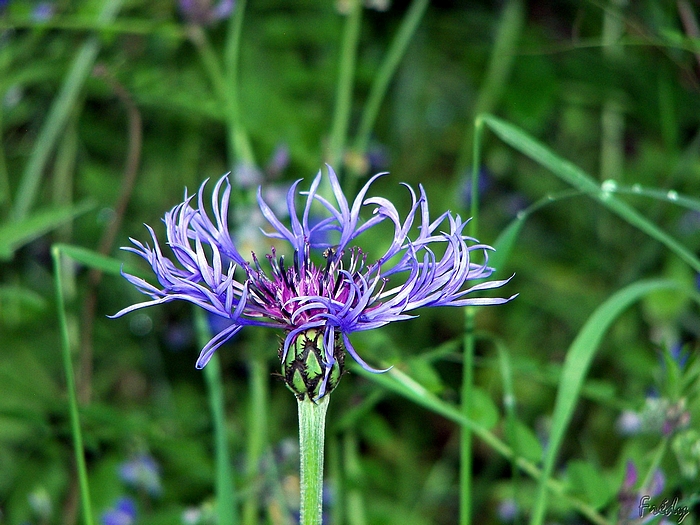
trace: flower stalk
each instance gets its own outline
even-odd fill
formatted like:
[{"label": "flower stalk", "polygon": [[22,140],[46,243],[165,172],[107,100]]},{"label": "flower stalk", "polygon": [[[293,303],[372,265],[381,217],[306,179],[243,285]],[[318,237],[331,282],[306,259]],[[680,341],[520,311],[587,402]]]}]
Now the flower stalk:
[{"label": "flower stalk", "polygon": [[326,395],[316,402],[307,397],[297,398],[298,407],[300,455],[301,496],[300,505],[300,525],[320,525],[322,520],[323,471],[325,428],[325,419],[330,398],[330,395]]}]

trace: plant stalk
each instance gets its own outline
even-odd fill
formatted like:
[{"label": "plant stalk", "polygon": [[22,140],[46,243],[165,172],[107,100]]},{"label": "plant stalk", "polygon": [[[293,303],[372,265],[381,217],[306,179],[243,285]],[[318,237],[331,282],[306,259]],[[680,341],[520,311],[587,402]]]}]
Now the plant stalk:
[{"label": "plant stalk", "polygon": [[301,494],[300,511],[300,525],[320,525],[322,520],[323,466],[324,453],[325,419],[330,397],[327,395],[315,402],[307,398],[298,401],[300,456]]}]

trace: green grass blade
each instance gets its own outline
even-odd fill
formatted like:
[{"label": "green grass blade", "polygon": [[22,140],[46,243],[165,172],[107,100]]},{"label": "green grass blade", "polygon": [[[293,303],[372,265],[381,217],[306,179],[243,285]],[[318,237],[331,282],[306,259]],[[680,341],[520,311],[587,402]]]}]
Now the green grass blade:
[{"label": "green grass blade", "polygon": [[[33,149],[20,181],[11,215],[14,222],[24,219],[35,201],[40,185],[41,178],[47,163],[63,128],[76,102],[85,81],[91,71],[100,48],[100,39],[93,35],[85,42],[76,55],[61,89],[54,101],[45,122],[40,131]],[[105,2],[97,20],[98,25],[113,21],[121,5],[122,0],[110,0]]]},{"label": "green grass blade", "polygon": [[61,263],[61,251],[59,246],[53,246],[51,251],[54,265],[55,288],[61,338],[62,355],[68,395],[71,430],[77,467],[81,500],[81,506],[85,525],[93,525],[93,519],[91,501],[82,435],[80,424],[78,404],[74,372],[71,353],[69,333],[67,323],[64,300]]},{"label": "green grass blade", "polygon": [[16,250],[35,239],[60,226],[92,208],[93,204],[88,201],[74,206],[62,206],[36,212],[30,216],[22,219],[17,222],[10,222],[0,226],[0,259],[10,259]]},{"label": "green grass blade", "polygon": [[117,259],[103,255],[94,251],[78,246],[63,244],[55,244],[60,250],[64,254],[70,257],[75,261],[88,267],[94,269],[99,270],[107,274],[117,276],[121,275],[122,270],[126,273],[144,278],[152,274],[142,271],[134,266],[128,265]]},{"label": "green grass blade", "polygon": [[496,240],[493,244],[495,251],[489,254],[489,266],[495,268],[496,272],[501,271],[511,253],[517,239],[527,216],[522,214],[515,219],[501,232]]},{"label": "green grass blade", "polygon": [[341,48],[339,75],[336,92],[336,97],[329,141],[329,159],[331,166],[340,171],[347,135],[351,111],[357,49],[359,38],[362,12],[363,8],[360,2],[351,2],[350,12],[346,16]]},{"label": "green grass blade", "polygon": [[[216,523],[236,525],[239,521],[236,503],[236,496],[227,437],[224,403],[224,397],[220,365],[218,355],[214,354],[204,369],[205,380],[209,391],[209,397],[215,436],[216,472],[216,505],[218,519]],[[204,346],[210,338],[210,333],[205,312],[199,308],[194,308],[195,326],[199,345]]]},{"label": "green grass blade", "polygon": [[390,82],[393,77],[420,22],[429,4],[429,0],[413,0],[405,15],[386,55],[374,79],[361,117],[355,144],[355,149],[360,155],[364,155],[380,108]]},{"label": "green grass blade", "polygon": [[547,481],[550,477],[567,427],[569,423],[581,392],[582,385],[591,362],[597,351],[603,335],[620,314],[632,304],[651,292],[664,289],[690,292],[674,281],[664,280],[648,280],[634,283],[617,292],[600,306],[596,310],[589,318],[578,334],[567,352],[559,383],[552,421],[552,426],[536,500],[530,524],[539,525],[543,523],[547,505]]},{"label": "green grass blade", "polygon": [[603,186],[599,185],[591,176],[570,162],[560,157],[520,129],[506,122],[491,115],[484,114],[477,117],[477,121],[481,120],[500,138],[505,142],[552,172],[561,179],[576,188],[592,197],[616,214],[651,237],[661,242],[691,266],[695,271],[700,272],[700,260],[689,250],[675,239],[646,218],[634,208],[617,198],[613,193],[617,186],[611,187],[609,191]]}]

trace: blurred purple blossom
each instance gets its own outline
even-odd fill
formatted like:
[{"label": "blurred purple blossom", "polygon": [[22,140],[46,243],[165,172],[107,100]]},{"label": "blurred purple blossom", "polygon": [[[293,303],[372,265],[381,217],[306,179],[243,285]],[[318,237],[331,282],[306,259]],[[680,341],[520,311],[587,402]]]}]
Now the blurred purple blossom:
[{"label": "blurred purple blossom", "polygon": [[519,512],[519,508],[517,503],[514,498],[509,498],[502,501],[498,504],[497,512],[499,521],[503,523],[511,523],[515,521],[517,517]]},{"label": "blurred purple blossom", "polygon": [[208,26],[215,22],[229,17],[233,11],[235,4],[235,0],[220,0],[216,5],[212,5],[212,0],[179,0],[180,11],[187,22],[195,25]]},{"label": "blurred purple blossom", "polygon": [[290,158],[290,154],[288,146],[285,144],[279,144],[273,152],[266,166],[265,170],[269,178],[274,179],[278,178],[289,164]]},{"label": "blurred purple blossom", "polygon": [[643,497],[650,499],[657,498],[663,491],[665,484],[665,477],[660,469],[655,469],[647,486],[641,487],[635,489],[638,479],[638,472],[634,462],[628,459],[625,469],[625,474],[622,486],[618,494],[618,500],[620,504],[619,519],[619,524],[638,523],[645,523],[656,517],[652,515],[644,516],[640,516],[640,503]]},{"label": "blurred purple blossom", "polygon": [[136,506],[134,501],[131,498],[125,497],[120,499],[116,502],[115,506],[104,513],[101,518],[102,525],[134,525],[136,522]]},{"label": "blurred purple blossom", "polygon": [[31,17],[33,21],[40,22],[45,22],[50,20],[54,16],[55,12],[55,7],[53,3],[49,2],[39,2],[35,7],[32,12]]},{"label": "blurred purple blossom", "polygon": [[244,189],[249,189],[254,188],[261,184],[263,179],[263,176],[260,170],[253,164],[242,162],[238,162],[234,168],[233,173],[233,178],[237,186]]},{"label": "blurred purple blossom", "polygon": [[122,481],[127,485],[140,491],[144,491],[153,496],[158,496],[162,491],[160,476],[160,467],[150,455],[145,454],[141,454],[126,462],[119,465],[119,474]]},{"label": "blurred purple blossom", "polygon": [[[478,196],[480,199],[490,190],[493,185],[493,178],[488,169],[481,167],[478,174],[477,186],[478,190]],[[470,176],[465,177],[461,193],[461,200],[464,206],[468,208],[471,204],[473,184],[471,174]]]}]

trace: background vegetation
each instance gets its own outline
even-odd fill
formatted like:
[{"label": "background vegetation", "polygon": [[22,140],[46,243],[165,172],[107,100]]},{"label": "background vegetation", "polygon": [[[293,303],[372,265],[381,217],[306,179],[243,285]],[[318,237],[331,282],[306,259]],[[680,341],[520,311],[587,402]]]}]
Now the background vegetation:
[{"label": "background vegetation", "polygon": [[[116,271],[122,263],[144,270],[140,260],[118,249],[131,237],[147,241],[146,222],[162,234],[161,216],[204,181],[231,170],[240,190],[231,223],[241,243],[265,254],[252,209],[258,183],[272,197],[298,178],[310,179],[327,161],[342,172],[349,195],[373,172],[391,172],[372,187],[405,213],[411,200],[400,182],[424,185],[434,214],[449,209],[469,216],[474,139],[480,142],[478,239],[498,246],[497,277],[515,276],[503,294],[520,293],[511,304],[478,311],[470,414],[477,424],[470,489],[459,478],[464,313],[457,308],[425,311],[420,318],[352,338],[369,363],[394,366],[395,374],[371,377],[352,367],[333,396],[328,423],[328,524],[458,524],[460,493],[469,492],[474,523],[507,523],[543,519],[559,523],[634,522],[642,494],[658,503],[678,497],[678,507],[696,505],[700,452],[697,341],[700,325],[695,294],[700,238],[700,38],[697,6],[688,1],[436,2],[376,0],[356,9],[352,0],[215,2],[158,0],[2,1],[0,6],[0,524],[76,523],[80,510],[54,277],[61,272],[94,515],[106,523],[213,523],[216,511],[214,423],[204,374],[193,367],[200,345],[191,308],[175,303],[112,320],[105,317],[142,298]],[[219,351],[227,441],[234,482],[233,511],[243,523],[292,523],[297,498],[296,413],[293,396],[278,379],[277,336],[248,328]],[[537,471],[520,469],[482,433],[503,442]],[[557,497],[541,495],[539,468],[552,477]]]}]

